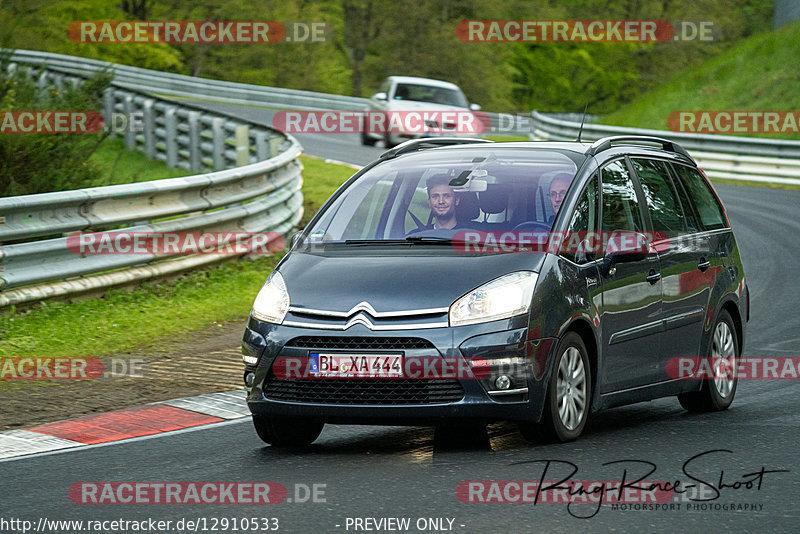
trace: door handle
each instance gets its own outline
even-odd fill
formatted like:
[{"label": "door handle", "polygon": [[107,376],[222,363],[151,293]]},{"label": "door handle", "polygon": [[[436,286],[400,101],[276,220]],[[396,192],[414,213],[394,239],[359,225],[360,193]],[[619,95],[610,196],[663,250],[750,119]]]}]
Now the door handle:
[{"label": "door handle", "polygon": [[647,281],[652,285],[659,281],[661,278],[661,274],[659,271],[658,274],[655,270],[651,269],[649,274],[646,278]]},{"label": "door handle", "polygon": [[710,261],[705,259],[706,258],[702,257],[701,256],[699,264],[698,262],[698,268],[701,272],[705,272],[710,266]]}]

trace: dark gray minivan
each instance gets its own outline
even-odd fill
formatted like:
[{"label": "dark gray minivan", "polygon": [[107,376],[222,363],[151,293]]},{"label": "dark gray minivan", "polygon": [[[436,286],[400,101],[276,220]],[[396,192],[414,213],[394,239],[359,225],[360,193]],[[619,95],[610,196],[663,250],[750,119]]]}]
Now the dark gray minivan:
[{"label": "dark gray minivan", "polygon": [[[568,441],[580,436],[592,411],[668,396],[677,396],[682,406],[691,411],[724,410],[731,404],[738,384],[733,370],[741,354],[749,312],[749,294],[738,249],[728,218],[713,188],[684,148],[663,138],[609,137],[590,144],[574,142],[499,143],[453,138],[411,140],[389,151],[350,178],[292,241],[292,248],[271,274],[256,297],[243,340],[247,400],[258,435],[272,445],[303,445],[315,441],[326,422],[350,424],[446,424],[455,420],[516,421],[526,439]],[[699,377],[700,363],[718,372]]]}]

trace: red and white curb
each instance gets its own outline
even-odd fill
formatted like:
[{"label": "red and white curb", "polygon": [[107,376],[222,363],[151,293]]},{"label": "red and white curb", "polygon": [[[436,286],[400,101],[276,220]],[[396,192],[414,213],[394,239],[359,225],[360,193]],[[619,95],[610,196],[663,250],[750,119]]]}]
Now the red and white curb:
[{"label": "red and white curb", "polygon": [[153,435],[247,417],[251,414],[245,402],[246,390],[234,390],[165,401],[111,412],[40,425],[22,430],[11,430],[0,433],[0,460],[9,458],[118,441],[133,438]]}]

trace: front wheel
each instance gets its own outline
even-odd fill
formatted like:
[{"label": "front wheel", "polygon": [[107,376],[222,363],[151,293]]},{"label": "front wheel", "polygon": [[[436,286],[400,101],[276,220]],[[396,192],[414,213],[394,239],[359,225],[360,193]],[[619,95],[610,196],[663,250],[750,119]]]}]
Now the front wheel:
[{"label": "front wheel", "polygon": [[386,149],[394,148],[399,143],[395,143],[392,138],[391,134],[389,132],[385,132],[384,135],[384,144]]},{"label": "front wheel", "polygon": [[542,419],[539,423],[519,423],[520,431],[524,438],[533,442],[543,441],[548,442],[556,441],[565,442],[575,440],[581,435],[588,419],[592,392],[591,370],[585,345],[581,337],[576,332],[569,332],[562,339],[559,344],[552,374],[549,382]]},{"label": "front wheel", "polygon": [[362,131],[361,136],[361,141],[362,145],[367,146],[373,146],[375,145],[377,140],[366,133]]},{"label": "front wheel", "polygon": [[722,310],[713,329],[713,336],[708,358],[714,376],[704,380],[702,387],[700,391],[678,395],[679,402],[684,409],[691,412],[702,412],[721,411],[727,409],[731,404],[734,398],[738,383],[738,379],[735,374],[739,352],[739,344],[732,318],[727,310]]},{"label": "front wheel", "polygon": [[253,422],[257,433],[264,442],[278,447],[283,446],[303,446],[308,445],[315,441],[322,431],[324,422],[279,418],[253,415]]}]

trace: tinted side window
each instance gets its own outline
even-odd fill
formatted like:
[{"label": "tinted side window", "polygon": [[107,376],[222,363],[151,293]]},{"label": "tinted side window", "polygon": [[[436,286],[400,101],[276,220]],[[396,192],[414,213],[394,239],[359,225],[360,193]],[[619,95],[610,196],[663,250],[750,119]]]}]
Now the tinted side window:
[{"label": "tinted side window", "polygon": [[684,186],[699,215],[702,224],[705,230],[710,230],[723,228],[727,227],[723,210],[709,186],[701,175],[696,169],[683,165],[674,165],[681,182]]},{"label": "tinted side window", "polygon": [[[593,233],[596,232],[599,203],[598,192],[598,180],[594,175],[581,195],[570,218],[567,235],[567,241],[569,245],[564,248],[565,252],[561,254],[574,262],[580,264],[595,260],[598,255],[590,249],[597,246],[593,241]],[[573,246],[571,236],[582,242],[577,247]]]},{"label": "tinted side window", "polygon": [[629,172],[622,159],[608,164],[602,171],[602,232],[609,232],[617,230],[643,231],[643,226],[635,189]]},{"label": "tinted side window", "polygon": [[689,233],[695,233],[701,231],[702,227],[696,214],[693,204],[690,200],[684,188],[679,181],[675,178],[676,174],[676,166],[672,164],[673,174],[672,172],[673,182],[673,186],[676,191],[682,207]]},{"label": "tinted side window", "polygon": [[642,187],[651,217],[653,225],[653,230],[664,233],[671,237],[686,233],[687,227],[681,206],[673,187],[666,163],[655,160],[635,158],[631,160]]}]

